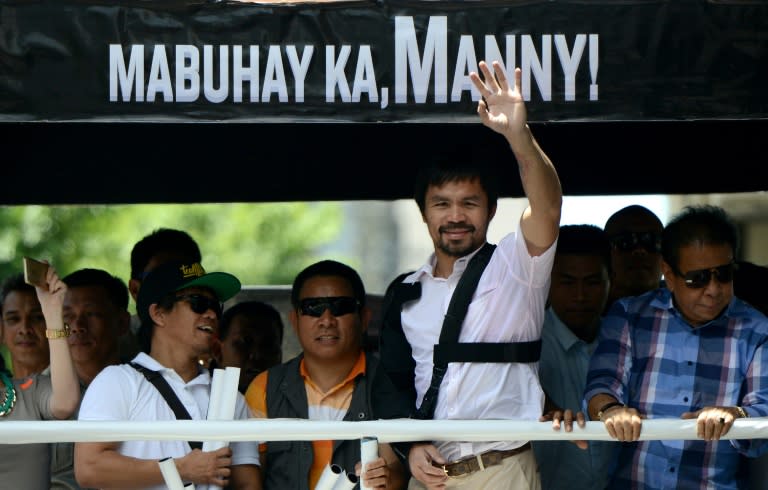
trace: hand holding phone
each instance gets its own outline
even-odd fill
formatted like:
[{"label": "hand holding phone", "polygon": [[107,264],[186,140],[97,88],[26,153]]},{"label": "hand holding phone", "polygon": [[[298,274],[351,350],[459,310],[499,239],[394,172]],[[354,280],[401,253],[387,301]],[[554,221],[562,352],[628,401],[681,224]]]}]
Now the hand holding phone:
[{"label": "hand holding phone", "polygon": [[48,287],[47,278],[48,264],[28,257],[23,257],[24,279],[26,283],[40,288],[47,291]]}]

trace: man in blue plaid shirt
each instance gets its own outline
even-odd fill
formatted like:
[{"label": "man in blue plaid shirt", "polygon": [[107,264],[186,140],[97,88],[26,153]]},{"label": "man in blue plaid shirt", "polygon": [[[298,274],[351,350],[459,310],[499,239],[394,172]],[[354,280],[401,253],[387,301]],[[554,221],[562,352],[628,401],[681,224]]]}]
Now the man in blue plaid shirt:
[{"label": "man in blue plaid shirt", "polygon": [[[747,488],[745,456],[754,457],[768,450],[768,440],[724,440],[736,417],[768,416],[768,318],[733,295],[733,275],[738,244],[738,230],[722,208],[711,206],[689,206],[666,226],[662,235],[663,274],[667,285],[639,296],[622,298],[614,304],[602,322],[598,346],[590,362],[584,399],[591,419],[602,421],[611,437],[622,442],[614,469],[611,474],[609,488],[670,489],[732,489]],[[680,418],[697,420],[697,440],[638,441],[644,418]]]}]

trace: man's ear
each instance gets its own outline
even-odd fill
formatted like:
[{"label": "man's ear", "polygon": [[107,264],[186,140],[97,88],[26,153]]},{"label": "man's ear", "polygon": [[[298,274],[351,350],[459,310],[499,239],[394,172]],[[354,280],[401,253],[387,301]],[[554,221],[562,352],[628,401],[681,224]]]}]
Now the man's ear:
[{"label": "man's ear", "polygon": [[166,313],[163,309],[159,307],[157,303],[154,303],[149,306],[149,314],[150,318],[155,325],[162,326],[165,324],[165,317]]},{"label": "man's ear", "polygon": [[141,284],[142,283],[138,280],[133,278],[131,278],[128,283],[128,287],[130,294],[134,301],[135,303],[137,300],[138,294]]}]

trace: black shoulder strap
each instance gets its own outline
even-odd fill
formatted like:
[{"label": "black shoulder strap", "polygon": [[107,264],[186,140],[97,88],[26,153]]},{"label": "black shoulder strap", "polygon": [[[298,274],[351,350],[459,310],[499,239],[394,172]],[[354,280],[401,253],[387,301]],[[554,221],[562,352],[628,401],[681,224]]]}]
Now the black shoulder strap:
[{"label": "black shoulder strap", "polygon": [[384,315],[389,315],[398,320],[394,323],[399,323],[399,317],[404,303],[419,299],[421,295],[421,282],[409,283],[402,282],[407,276],[411,275],[414,271],[399,274],[388,286],[383,300],[381,309]]},{"label": "black shoulder strap", "polygon": [[382,368],[400,392],[415,406],[416,396],[414,379],[415,365],[411,347],[402,329],[401,314],[404,304],[419,299],[421,292],[421,282],[403,283],[403,279],[413,272],[406,272],[395,278],[387,288],[382,305],[382,318],[379,336],[379,343],[378,350]]},{"label": "black shoulder strap", "polygon": [[[539,361],[541,350],[541,340],[509,343],[490,342],[458,343],[460,330],[479,280],[493,253],[496,246],[486,243],[469,262],[452,296],[442,327],[439,343],[434,346],[432,379],[421,405],[414,413],[413,418],[431,419],[441,383],[450,362],[532,363]],[[414,379],[415,364],[410,345],[402,329],[401,312],[404,303],[418,299],[421,291],[419,282],[411,284],[401,282],[410,272],[399,276],[390,284],[385,295],[379,347],[381,365],[396,387],[414,403],[416,397]]]},{"label": "black shoulder strap", "polygon": [[[171,387],[159,372],[151,370],[134,362],[128,364],[143,374],[148,381],[154,385],[166,401],[175,414],[177,420],[191,420],[191,417]],[[202,449],[202,442],[198,441],[187,441],[192,449]]]},{"label": "black shoulder strap", "polygon": [[[474,292],[477,287],[480,278],[491,257],[496,246],[487,242],[469,262],[452,295],[443,323],[439,341],[440,344],[457,344],[462,324],[465,317]],[[439,361],[433,357],[433,372],[430,385],[423,398],[421,406],[416,411],[415,418],[424,419],[432,419],[439,388],[448,366],[444,358]]]}]

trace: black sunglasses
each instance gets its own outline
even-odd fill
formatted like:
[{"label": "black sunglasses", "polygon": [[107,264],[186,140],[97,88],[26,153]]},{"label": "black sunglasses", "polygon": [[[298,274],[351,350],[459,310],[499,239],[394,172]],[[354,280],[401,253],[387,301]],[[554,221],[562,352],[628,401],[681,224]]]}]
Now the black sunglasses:
[{"label": "black sunglasses", "polygon": [[661,253],[661,234],[652,232],[624,232],[610,238],[610,242],[613,247],[623,252],[631,251],[641,247],[649,253]]},{"label": "black sunglasses", "polygon": [[197,314],[202,314],[210,310],[214,311],[217,317],[221,317],[223,309],[221,303],[216,299],[204,295],[196,294],[190,294],[188,295],[182,295],[174,297],[174,302],[183,301],[187,302],[189,304],[192,311]]},{"label": "black sunglasses", "polygon": [[698,289],[706,287],[714,276],[717,281],[722,284],[726,284],[733,281],[736,265],[734,262],[716,267],[707,269],[692,270],[684,274],[676,269],[672,269],[677,275],[683,278],[687,287],[694,289]]},{"label": "black sunglasses", "polygon": [[330,310],[331,314],[336,317],[356,312],[361,304],[355,298],[340,296],[338,297],[321,297],[307,298],[300,300],[298,309],[302,315],[317,317],[321,317],[326,309]]}]

